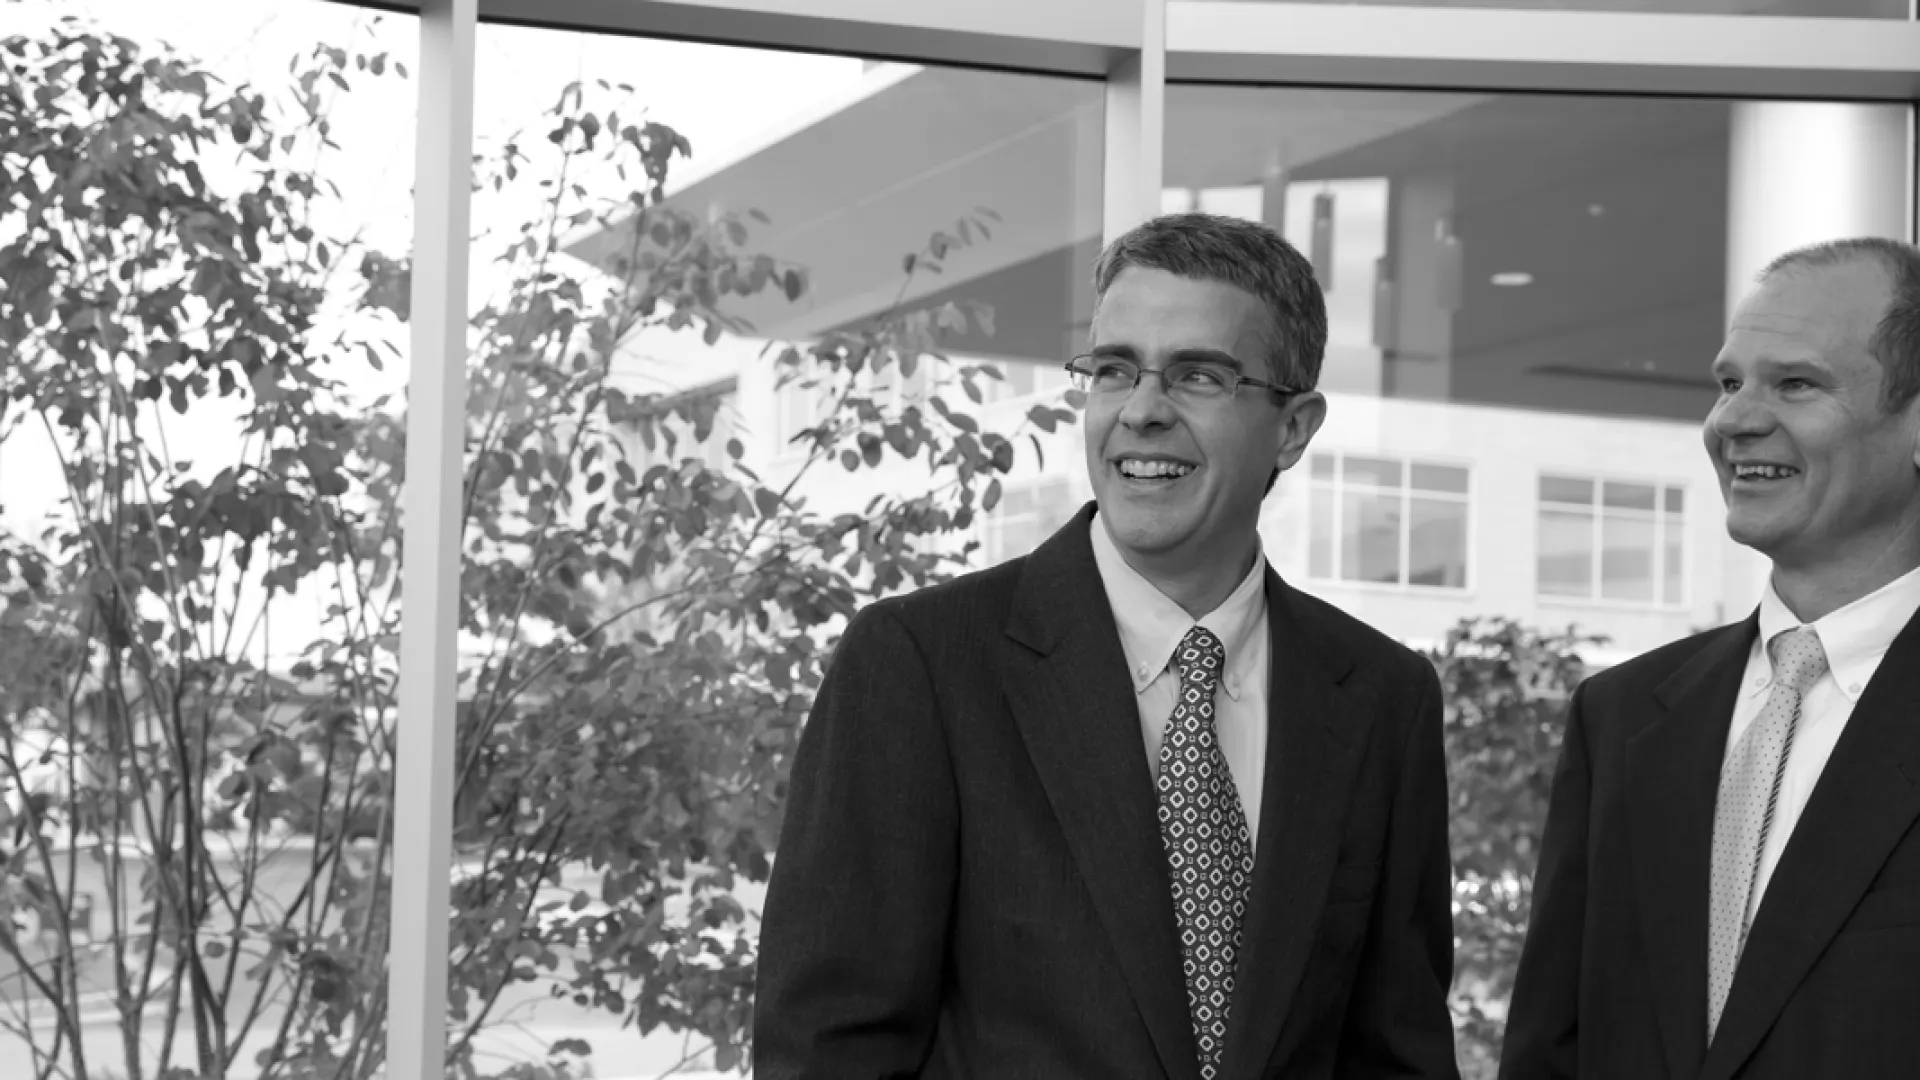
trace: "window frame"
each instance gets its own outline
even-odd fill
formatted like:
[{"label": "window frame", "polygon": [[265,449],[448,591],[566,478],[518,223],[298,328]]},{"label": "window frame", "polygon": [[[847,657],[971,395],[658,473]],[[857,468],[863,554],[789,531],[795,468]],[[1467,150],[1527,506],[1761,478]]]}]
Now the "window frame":
[{"label": "window frame", "polygon": [[[1473,462],[1465,458],[1413,456],[1396,452],[1329,448],[1310,449],[1306,456],[1307,580],[1321,586],[1394,595],[1456,599],[1469,598],[1476,592],[1475,549],[1476,532],[1475,509],[1476,487]],[[1343,464],[1350,457],[1398,463],[1402,471],[1398,559],[1401,582],[1390,583],[1341,577],[1345,497],[1348,487]],[[1412,502],[1416,496],[1456,503],[1463,508],[1463,585],[1456,586],[1418,584],[1408,580],[1412,567]],[[1315,532],[1322,522],[1312,505],[1315,492],[1329,489],[1333,497],[1330,544],[1330,574],[1324,577],[1314,572],[1312,554]],[[1457,493],[1414,489],[1412,476],[1415,465],[1462,470],[1466,477],[1466,491]],[[1314,458],[1331,457],[1335,463],[1333,480],[1329,481],[1313,475]],[[1369,494],[1385,491],[1369,485],[1364,488]]]},{"label": "window frame", "polygon": [[[1692,484],[1683,479],[1642,475],[1608,474],[1541,468],[1533,474],[1534,567],[1532,599],[1542,605],[1634,612],[1673,613],[1688,610],[1694,591],[1695,560],[1687,529],[1696,495]],[[1553,503],[1541,497],[1541,483],[1548,479],[1588,482],[1594,486],[1587,512],[1592,516],[1589,553],[1592,561],[1588,595],[1582,596],[1542,592],[1540,573],[1542,516],[1550,509],[1574,510],[1575,503]],[[1649,520],[1654,527],[1653,566],[1654,599],[1649,601],[1615,599],[1604,597],[1604,528],[1609,509],[1604,502],[1604,486],[1609,483],[1652,486],[1655,490],[1654,509],[1650,512],[1611,507],[1616,516],[1628,515],[1627,520]],[[1681,565],[1679,600],[1664,600],[1667,532],[1671,515],[1665,501],[1670,491],[1680,491],[1683,503],[1678,526]],[[1630,515],[1650,514],[1646,519]]]}]

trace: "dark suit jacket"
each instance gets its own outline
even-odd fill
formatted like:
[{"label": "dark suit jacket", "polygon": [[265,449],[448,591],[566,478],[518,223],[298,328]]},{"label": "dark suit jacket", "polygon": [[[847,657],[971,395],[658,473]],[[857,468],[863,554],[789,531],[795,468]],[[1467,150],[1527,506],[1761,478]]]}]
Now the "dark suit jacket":
[{"label": "dark suit jacket", "polygon": [[[903,1077],[1196,1080],[1198,1071],[1177,931],[1136,701],[1088,535],[1091,505],[1029,557],[864,609],[846,629],[800,742],[763,917],[754,1051],[760,1080]],[[1446,995],[1451,959],[1445,784],[1437,676],[1423,659],[1332,608],[1292,590],[1269,571],[1266,584],[1272,634],[1271,729],[1256,861],[1221,1077],[1456,1077]]]},{"label": "dark suit jacket", "polygon": [[1866,687],[1781,856],[1750,931],[1718,1032],[1706,1046],[1709,856],[1719,775],[1736,696],[1758,625],[1756,617],[1660,649],[1588,680],[1574,696],[1538,873],[1531,927],[1517,978],[1501,1072],[1503,1080],[1569,1077],[1647,1080],[1855,1080],[1920,1077],[1920,741],[1920,618],[1906,626]]}]

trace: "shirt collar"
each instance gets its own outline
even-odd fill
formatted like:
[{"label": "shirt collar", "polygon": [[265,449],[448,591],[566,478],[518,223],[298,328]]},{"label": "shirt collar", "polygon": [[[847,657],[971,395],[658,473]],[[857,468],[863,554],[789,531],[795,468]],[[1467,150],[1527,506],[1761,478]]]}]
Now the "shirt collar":
[{"label": "shirt collar", "polygon": [[[1892,642],[1920,608],[1920,569],[1916,569],[1811,624],[1826,654],[1834,682],[1850,701],[1857,701]],[[1779,597],[1769,581],[1760,602],[1758,651],[1768,679],[1760,685],[1770,684],[1772,661],[1764,645],[1779,633],[1803,625]]]},{"label": "shirt collar", "polygon": [[1246,577],[1220,605],[1198,621],[1126,562],[1096,512],[1089,525],[1096,563],[1116,622],[1124,655],[1136,694],[1143,691],[1165,671],[1183,637],[1197,623],[1212,631],[1223,643],[1226,659],[1223,687],[1235,701],[1241,697],[1246,679],[1258,662],[1257,649],[1252,647],[1267,615],[1264,581],[1265,555],[1258,554]]}]

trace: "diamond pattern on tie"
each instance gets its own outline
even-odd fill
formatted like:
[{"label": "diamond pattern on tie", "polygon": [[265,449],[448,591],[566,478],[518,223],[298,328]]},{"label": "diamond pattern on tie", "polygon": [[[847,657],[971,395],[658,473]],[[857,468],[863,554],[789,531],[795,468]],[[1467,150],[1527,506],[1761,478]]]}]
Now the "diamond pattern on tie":
[{"label": "diamond pattern on tie", "polygon": [[1772,823],[1785,764],[1790,752],[1804,694],[1825,672],[1829,664],[1816,632],[1805,626],[1777,634],[1767,645],[1773,666],[1773,685],[1765,706],[1741,737],[1722,771],[1715,809],[1711,857],[1708,992],[1708,1041],[1712,1040],[1728,998],[1746,936],[1753,884]]},{"label": "diamond pattern on tie", "polygon": [[1216,734],[1214,696],[1224,664],[1224,646],[1213,633],[1196,624],[1182,640],[1173,660],[1180,674],[1180,692],[1159,751],[1158,811],[1182,941],[1185,976],[1203,1080],[1214,1080],[1218,1072],[1234,984],[1235,964],[1253,869],[1253,846],[1239,796]]}]

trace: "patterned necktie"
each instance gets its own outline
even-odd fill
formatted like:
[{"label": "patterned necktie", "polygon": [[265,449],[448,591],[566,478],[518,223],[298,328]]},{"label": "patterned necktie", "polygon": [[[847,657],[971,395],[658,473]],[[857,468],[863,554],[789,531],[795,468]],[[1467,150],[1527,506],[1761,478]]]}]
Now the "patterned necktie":
[{"label": "patterned necktie", "polygon": [[1181,935],[1190,1013],[1198,1045],[1202,1080],[1214,1080],[1218,1071],[1234,984],[1235,964],[1253,865],[1253,848],[1239,796],[1216,734],[1214,694],[1224,663],[1224,646],[1214,634],[1197,624],[1185,635],[1173,660],[1180,674],[1180,692],[1159,751],[1158,812]]},{"label": "patterned necktie", "polygon": [[1729,995],[1747,931],[1752,888],[1778,800],[1781,778],[1798,722],[1803,695],[1827,669],[1827,659],[1816,632],[1805,626],[1777,634],[1767,645],[1773,666],[1773,685],[1767,703],[1741,737],[1721,774],[1715,812],[1711,861],[1707,1040],[1711,1043]]}]

